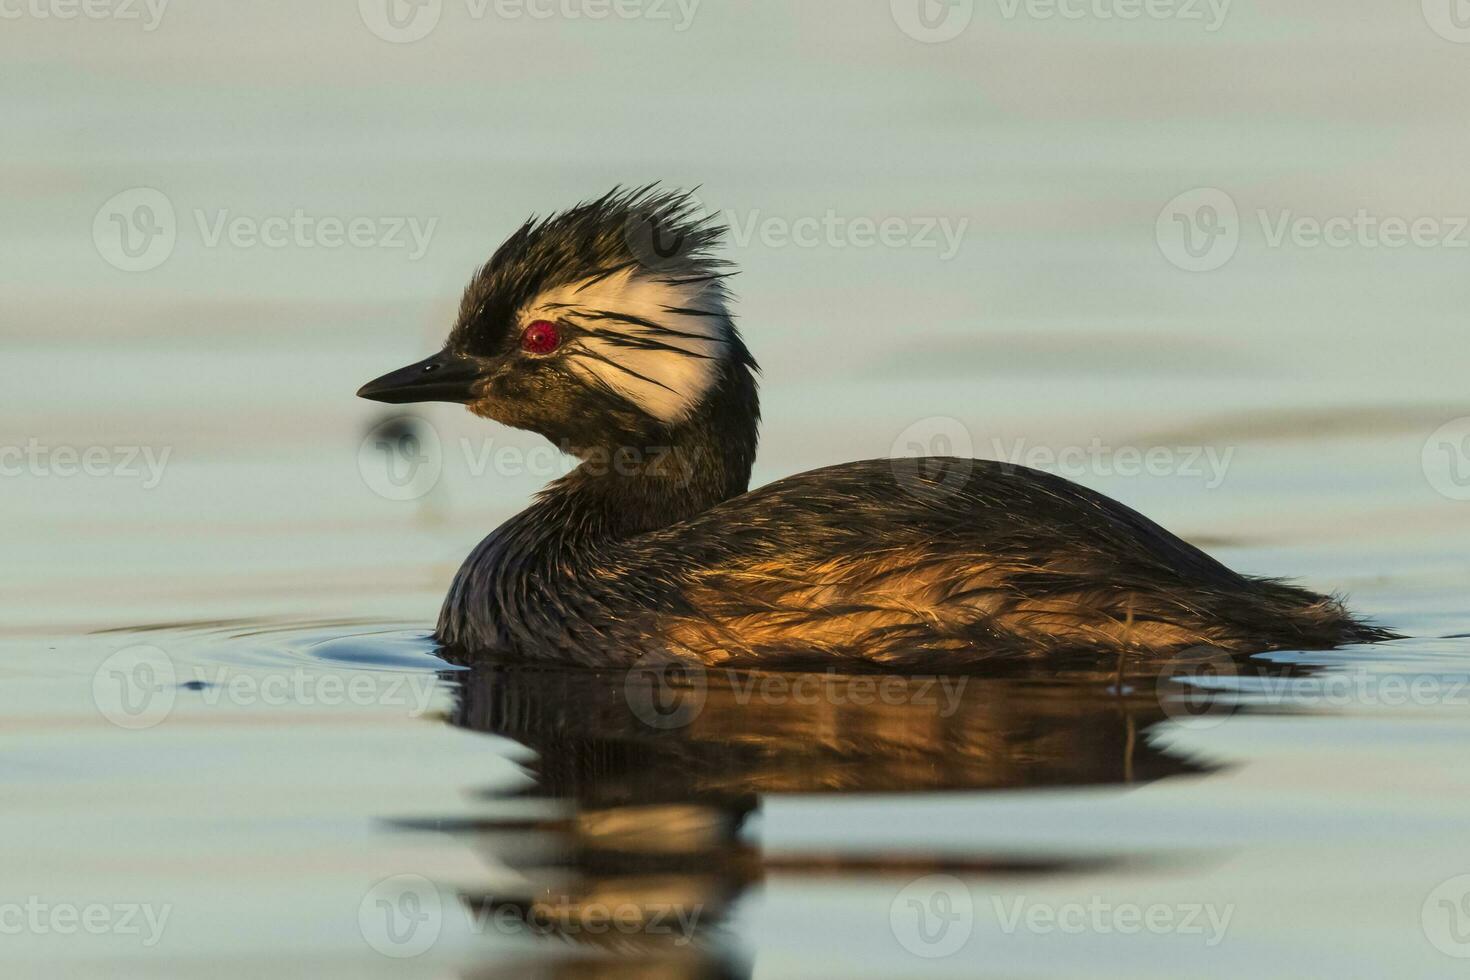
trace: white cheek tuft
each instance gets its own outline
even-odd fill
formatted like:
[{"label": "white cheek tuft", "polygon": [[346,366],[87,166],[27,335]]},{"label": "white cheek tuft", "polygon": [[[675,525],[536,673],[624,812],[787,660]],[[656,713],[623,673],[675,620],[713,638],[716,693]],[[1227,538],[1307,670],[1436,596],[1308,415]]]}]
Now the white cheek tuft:
[{"label": "white cheek tuft", "polygon": [[728,357],[732,330],[721,292],[707,281],[684,283],[634,274],[630,269],[562,286],[541,295],[521,313],[521,324],[540,319],[563,320],[579,328],[579,337],[566,349],[567,366],[589,382],[607,387],[665,423],[679,422],[690,414],[717,379],[721,363]]}]

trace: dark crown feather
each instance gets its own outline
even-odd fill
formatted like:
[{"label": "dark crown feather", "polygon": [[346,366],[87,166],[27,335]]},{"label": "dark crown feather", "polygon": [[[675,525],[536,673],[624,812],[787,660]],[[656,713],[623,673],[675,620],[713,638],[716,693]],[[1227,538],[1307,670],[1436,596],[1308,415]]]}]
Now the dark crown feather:
[{"label": "dark crown feather", "polygon": [[723,308],[729,296],[722,281],[735,273],[731,263],[714,255],[726,236],[726,227],[717,215],[705,215],[693,192],[663,189],[655,183],[634,188],[617,187],[601,197],[539,219],[533,216],[505,241],[472,279],[464,294],[456,326],[448,341],[456,350],[487,346],[486,342],[503,333],[513,314],[545,291],[574,282],[604,278],[626,270],[677,285],[705,282],[702,294]]}]

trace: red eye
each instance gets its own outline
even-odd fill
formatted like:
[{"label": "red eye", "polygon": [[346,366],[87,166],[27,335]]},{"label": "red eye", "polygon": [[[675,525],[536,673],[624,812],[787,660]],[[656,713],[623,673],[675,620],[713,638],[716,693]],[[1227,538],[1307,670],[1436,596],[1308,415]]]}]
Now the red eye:
[{"label": "red eye", "polygon": [[561,340],[557,327],[554,323],[544,320],[539,320],[528,325],[522,333],[520,342],[523,350],[535,354],[548,354],[556,350],[560,344]]}]

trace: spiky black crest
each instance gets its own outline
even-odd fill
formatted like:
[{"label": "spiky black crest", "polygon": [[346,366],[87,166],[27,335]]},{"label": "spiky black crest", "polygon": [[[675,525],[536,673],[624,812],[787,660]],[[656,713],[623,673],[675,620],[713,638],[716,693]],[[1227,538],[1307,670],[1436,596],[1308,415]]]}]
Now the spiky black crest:
[{"label": "spiky black crest", "polygon": [[703,295],[723,305],[729,298],[722,281],[734,273],[731,264],[713,254],[724,240],[726,229],[716,216],[704,215],[692,192],[661,189],[656,183],[635,188],[615,188],[606,195],[543,218],[531,218],[496,250],[467,286],[448,346],[457,350],[485,352],[505,342],[504,333],[514,314],[540,294],[562,285],[612,276],[624,270],[675,285],[701,285]]}]

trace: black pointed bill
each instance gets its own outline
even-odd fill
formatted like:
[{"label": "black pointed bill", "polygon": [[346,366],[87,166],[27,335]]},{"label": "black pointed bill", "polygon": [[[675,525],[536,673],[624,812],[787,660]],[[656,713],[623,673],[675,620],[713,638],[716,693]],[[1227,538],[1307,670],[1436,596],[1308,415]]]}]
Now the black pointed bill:
[{"label": "black pointed bill", "polygon": [[384,375],[368,383],[358,390],[357,395],[365,399],[392,404],[435,402],[468,403],[476,398],[475,386],[482,376],[480,364],[474,359],[445,350],[424,360]]}]

